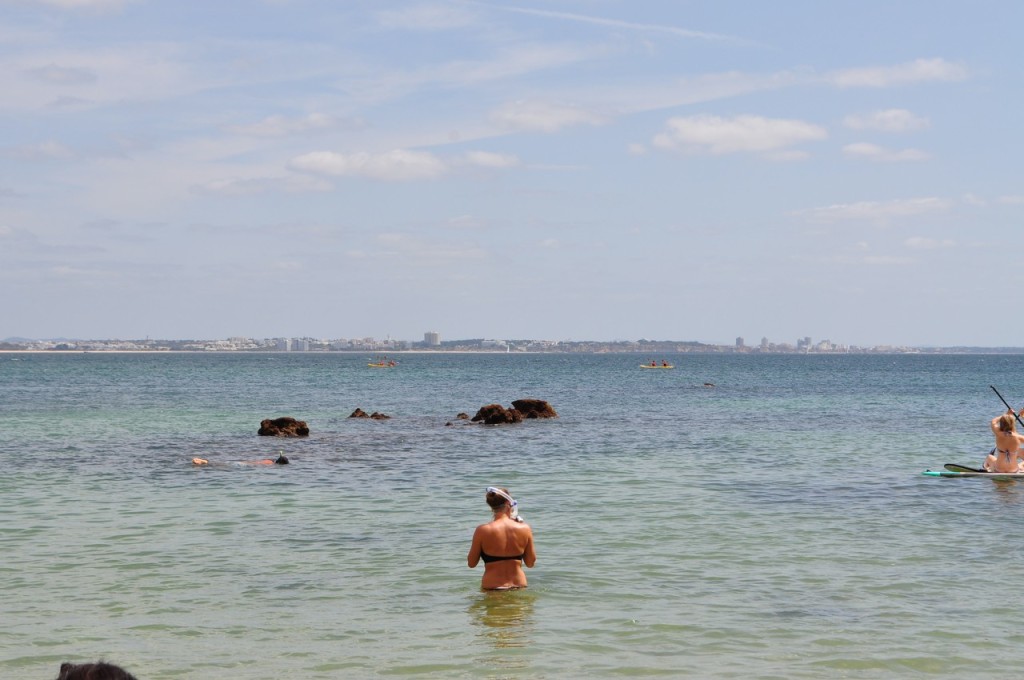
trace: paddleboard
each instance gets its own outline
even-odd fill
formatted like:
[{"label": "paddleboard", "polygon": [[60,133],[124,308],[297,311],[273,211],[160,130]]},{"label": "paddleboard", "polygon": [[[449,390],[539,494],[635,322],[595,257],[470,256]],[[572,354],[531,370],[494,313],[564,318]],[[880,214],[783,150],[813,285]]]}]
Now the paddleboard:
[{"label": "paddleboard", "polygon": [[1024,473],[1005,473],[973,472],[959,472],[948,470],[933,471],[931,470],[925,470],[922,474],[926,476],[955,478],[966,477],[984,477],[994,479],[1024,479]]},{"label": "paddleboard", "polygon": [[653,366],[648,364],[641,364],[640,367],[647,369],[671,369],[675,367],[672,365],[657,365]]}]

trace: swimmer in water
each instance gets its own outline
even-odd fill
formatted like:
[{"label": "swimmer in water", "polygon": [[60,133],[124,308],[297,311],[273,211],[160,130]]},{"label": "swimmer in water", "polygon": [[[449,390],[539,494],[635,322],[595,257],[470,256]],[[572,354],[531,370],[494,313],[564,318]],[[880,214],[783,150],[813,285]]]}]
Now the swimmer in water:
[{"label": "swimmer in water", "polygon": [[[281,453],[277,459],[265,459],[250,461],[235,461],[230,464],[237,465],[286,465],[290,463],[289,459]],[[210,461],[207,459],[197,457],[192,459],[192,465],[209,465]]]},{"label": "swimmer in water", "polygon": [[485,498],[493,513],[493,521],[477,526],[467,558],[468,567],[475,568],[482,559],[485,565],[480,588],[486,590],[509,590],[527,587],[527,579],[522,565],[532,569],[536,560],[532,530],[518,514],[517,504],[506,488],[487,487]]}]

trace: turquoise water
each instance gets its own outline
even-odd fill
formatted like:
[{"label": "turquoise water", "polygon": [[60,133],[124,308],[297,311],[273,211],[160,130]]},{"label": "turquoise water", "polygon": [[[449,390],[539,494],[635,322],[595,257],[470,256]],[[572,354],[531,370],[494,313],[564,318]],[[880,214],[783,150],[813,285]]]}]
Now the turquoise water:
[{"label": "turquoise water", "polygon": [[[1015,586],[1024,544],[1024,482],[922,477],[920,471],[950,462],[977,465],[992,443],[987,421],[1004,409],[989,384],[1017,405],[1024,404],[1024,356],[772,356],[678,355],[672,371],[639,371],[642,355],[403,354],[396,369],[367,369],[366,356],[347,354],[0,354],[0,497],[6,517],[0,528],[0,678],[54,678],[61,661],[111,660],[143,678],[542,678],[595,677],[791,678],[1012,677],[1019,675],[1021,594]],[[510,487],[535,531],[538,559],[525,592],[480,593],[480,572],[464,565],[472,529],[489,518],[482,490],[492,484]],[[455,420],[455,414],[524,397],[544,398],[561,414],[554,420],[486,428]],[[308,421],[309,439],[283,440],[255,436],[261,419],[282,415]],[[272,456],[283,449],[291,466],[193,468],[192,456],[230,462]],[[356,407],[393,416],[381,422],[346,418]]]}]

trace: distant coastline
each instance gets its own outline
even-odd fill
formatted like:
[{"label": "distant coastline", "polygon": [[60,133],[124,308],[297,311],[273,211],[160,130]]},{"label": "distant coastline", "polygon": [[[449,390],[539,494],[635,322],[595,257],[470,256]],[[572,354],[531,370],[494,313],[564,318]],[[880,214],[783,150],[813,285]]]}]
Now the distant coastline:
[{"label": "distant coastline", "polygon": [[763,342],[757,346],[709,344],[695,341],[664,341],[650,340],[602,342],[598,341],[474,340],[447,341],[434,345],[405,341],[364,339],[332,341],[305,339],[298,340],[233,338],[226,340],[30,340],[18,338],[0,341],[0,354],[73,354],[96,353],[205,354],[240,353],[263,354],[313,354],[336,353],[384,355],[445,353],[451,354],[637,354],[655,357],[682,354],[862,354],[956,354],[1009,355],[1024,354],[1024,347],[992,347],[958,346],[945,347],[877,345],[868,347],[834,344],[828,341],[812,344],[806,339],[797,344]]}]

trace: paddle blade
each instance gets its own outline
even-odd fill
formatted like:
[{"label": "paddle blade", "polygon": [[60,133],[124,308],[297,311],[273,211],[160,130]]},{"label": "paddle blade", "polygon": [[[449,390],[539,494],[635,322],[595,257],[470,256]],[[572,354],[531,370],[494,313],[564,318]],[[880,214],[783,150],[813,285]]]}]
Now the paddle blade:
[{"label": "paddle blade", "polygon": [[975,468],[952,463],[948,463],[943,466],[946,470],[954,472],[987,472],[982,468]]}]

